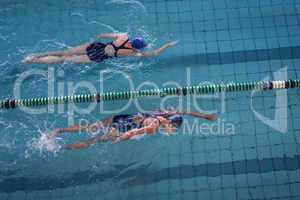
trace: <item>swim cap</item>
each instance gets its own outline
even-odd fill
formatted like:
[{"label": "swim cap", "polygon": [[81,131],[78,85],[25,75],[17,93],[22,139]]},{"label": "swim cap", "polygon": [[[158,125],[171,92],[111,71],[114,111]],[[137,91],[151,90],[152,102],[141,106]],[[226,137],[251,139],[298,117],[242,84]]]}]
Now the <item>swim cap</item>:
[{"label": "swim cap", "polygon": [[173,125],[178,128],[182,125],[183,119],[181,115],[179,115],[177,114],[172,116],[168,119],[171,121],[172,125]]},{"label": "swim cap", "polygon": [[146,47],[147,45],[144,39],[140,37],[138,37],[136,38],[131,41],[132,45],[133,48],[138,49],[142,49]]}]

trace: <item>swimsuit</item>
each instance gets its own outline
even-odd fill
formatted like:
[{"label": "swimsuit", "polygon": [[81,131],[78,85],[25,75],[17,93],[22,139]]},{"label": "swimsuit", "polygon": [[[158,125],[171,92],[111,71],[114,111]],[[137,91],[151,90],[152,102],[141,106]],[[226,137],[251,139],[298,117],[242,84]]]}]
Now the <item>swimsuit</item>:
[{"label": "swimsuit", "polygon": [[105,47],[108,45],[100,42],[93,42],[95,43],[91,43],[86,49],[86,53],[90,60],[96,62],[101,62],[105,59],[107,59],[111,57],[107,55],[105,51]]},{"label": "swimsuit", "polygon": [[127,39],[127,40],[123,42],[120,46],[114,46],[116,45],[112,42],[109,44],[112,45],[115,51],[115,52],[114,56],[117,57],[118,57],[118,51],[122,49],[132,50],[133,49],[125,46],[129,41],[129,39]]},{"label": "swimsuit", "polygon": [[115,53],[114,52],[114,57],[118,57],[118,51],[121,49],[125,49],[132,50],[132,48],[125,47],[126,44],[128,43],[129,39],[128,39],[121,44],[123,45],[118,46],[114,46],[116,45],[112,42],[108,43],[95,42],[90,44],[86,49],[86,53],[90,60],[96,62],[101,62],[106,59],[111,58],[113,57],[108,55],[107,55],[105,51],[105,49],[107,45],[111,45],[114,49]]},{"label": "swimsuit", "polygon": [[122,115],[117,115],[113,117],[112,122],[112,127],[117,129],[119,132],[124,133],[133,129],[137,128],[141,128],[141,124],[143,123],[137,123],[133,120],[136,118],[136,115],[121,114]]},{"label": "swimsuit", "polygon": [[[133,129],[140,128],[144,127],[143,126],[143,122],[144,122],[146,118],[153,118],[157,119],[158,116],[149,114],[144,114],[144,113],[142,114],[135,115],[123,114],[114,116],[112,120],[112,127],[117,129],[120,133],[124,133]],[[142,117],[142,119],[139,123],[135,122],[135,119],[138,117]],[[160,121],[159,122],[160,124]]]}]

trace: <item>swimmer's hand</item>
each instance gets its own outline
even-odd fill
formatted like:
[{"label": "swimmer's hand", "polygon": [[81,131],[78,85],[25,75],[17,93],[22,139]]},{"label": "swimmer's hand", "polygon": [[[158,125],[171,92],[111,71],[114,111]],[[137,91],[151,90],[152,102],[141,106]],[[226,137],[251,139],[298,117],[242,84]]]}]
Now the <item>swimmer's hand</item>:
[{"label": "swimmer's hand", "polygon": [[218,118],[214,115],[206,114],[207,115],[203,116],[204,119],[212,121],[216,120]]},{"label": "swimmer's hand", "polygon": [[170,47],[174,46],[179,43],[179,40],[175,40],[177,41],[172,41],[166,44],[166,46]]},{"label": "swimmer's hand", "polygon": [[99,39],[103,38],[103,34],[100,34],[95,37],[98,39]]}]

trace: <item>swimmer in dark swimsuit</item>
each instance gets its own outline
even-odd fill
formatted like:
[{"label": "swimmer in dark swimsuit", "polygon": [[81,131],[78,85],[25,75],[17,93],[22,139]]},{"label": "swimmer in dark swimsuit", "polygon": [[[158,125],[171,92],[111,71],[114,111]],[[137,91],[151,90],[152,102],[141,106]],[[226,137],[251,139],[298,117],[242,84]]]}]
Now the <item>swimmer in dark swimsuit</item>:
[{"label": "swimmer in dark swimsuit", "polygon": [[64,51],[59,51],[51,52],[39,55],[29,55],[21,62],[26,63],[36,63],[51,64],[67,62],[72,63],[80,63],[101,62],[106,59],[116,57],[136,56],[137,57],[149,57],[158,55],[168,48],[175,45],[177,41],[170,42],[153,51],[142,51],[147,45],[143,38],[138,37],[130,40],[127,33],[110,33],[106,34],[102,34],[97,36],[97,38],[111,38],[115,41],[107,43],[96,42],[84,44]]},{"label": "swimmer in dark swimsuit", "polygon": [[179,112],[172,110],[174,111],[170,111],[154,112],[153,113],[129,115],[125,114],[117,115],[111,118],[100,121],[90,125],[84,127],[77,125],[70,127],[60,129],[56,129],[49,133],[49,137],[55,137],[62,134],[66,132],[78,132],[80,131],[89,133],[90,132],[95,132],[95,130],[101,130],[105,128],[109,127],[108,132],[104,134],[99,134],[92,138],[87,140],[81,141],[77,143],[68,145],[64,148],[69,149],[80,149],[89,147],[89,146],[97,143],[111,141],[115,143],[127,140],[139,135],[150,134],[154,134],[158,131],[160,127],[163,127],[165,132],[169,134],[174,132],[182,125],[183,121],[183,115],[189,115],[194,117],[201,118],[208,120],[215,120],[216,116],[209,114],[205,114],[197,112]]}]

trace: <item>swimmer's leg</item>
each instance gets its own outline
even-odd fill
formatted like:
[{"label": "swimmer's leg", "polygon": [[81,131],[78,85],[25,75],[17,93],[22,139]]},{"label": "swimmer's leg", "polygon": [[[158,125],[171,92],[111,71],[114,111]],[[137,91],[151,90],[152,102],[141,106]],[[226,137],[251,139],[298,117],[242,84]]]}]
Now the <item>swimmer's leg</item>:
[{"label": "swimmer's leg", "polygon": [[88,56],[86,55],[76,55],[78,56],[74,55],[76,56],[65,56],[64,59],[65,62],[80,64],[83,63],[90,63],[92,62]]},{"label": "swimmer's leg", "polygon": [[55,56],[67,56],[82,55],[86,54],[86,48],[91,44],[89,43],[85,43],[87,44],[83,44],[69,49],[68,50],[60,51],[49,52],[44,54],[38,55],[36,57]]},{"label": "swimmer's leg", "polygon": [[64,133],[85,132],[95,132],[101,129],[101,128],[110,126],[112,123],[112,119],[110,118],[108,118],[86,126],[78,125],[76,125],[64,128],[59,128],[55,129],[48,134],[53,137],[58,136]]},{"label": "swimmer's leg", "polygon": [[48,53],[37,55],[30,55],[25,58],[22,62],[25,63],[40,63],[51,64],[56,63],[63,62],[63,57],[69,57],[77,55],[85,55],[86,53],[86,49],[90,44],[91,43],[87,43],[68,49],[70,50],[58,51],[48,52]]},{"label": "swimmer's leg", "polygon": [[79,64],[82,63],[90,63],[91,61],[87,55],[79,55],[77,56],[49,56],[39,57],[31,56],[33,57],[28,57],[22,62],[27,63],[31,63],[48,64],[54,64],[66,62]]},{"label": "swimmer's leg", "polygon": [[116,129],[112,129],[111,132],[105,135],[97,136],[87,140],[84,140],[74,144],[70,144],[65,146],[65,149],[73,150],[74,149],[82,149],[87,148],[92,145],[97,143],[111,141],[115,141],[119,136],[119,135]]},{"label": "swimmer's leg", "polygon": [[46,64],[50,64],[63,63],[64,61],[64,57],[56,56],[51,56],[39,57],[33,56],[29,56],[27,57],[21,62],[29,64],[30,63],[35,63]]}]

